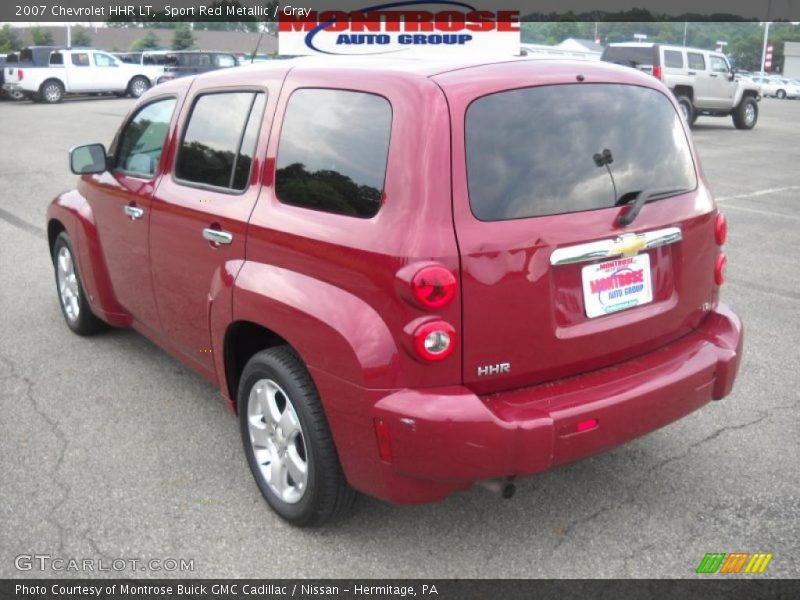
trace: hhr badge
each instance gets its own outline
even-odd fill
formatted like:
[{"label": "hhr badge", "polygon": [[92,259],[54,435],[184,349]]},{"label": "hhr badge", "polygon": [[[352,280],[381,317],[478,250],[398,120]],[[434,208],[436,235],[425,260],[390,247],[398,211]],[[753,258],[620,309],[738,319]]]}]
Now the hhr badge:
[{"label": "hhr badge", "polygon": [[510,363],[505,362],[492,365],[481,366],[477,367],[477,374],[479,377],[489,375],[497,375],[503,373],[510,373],[511,367]]}]

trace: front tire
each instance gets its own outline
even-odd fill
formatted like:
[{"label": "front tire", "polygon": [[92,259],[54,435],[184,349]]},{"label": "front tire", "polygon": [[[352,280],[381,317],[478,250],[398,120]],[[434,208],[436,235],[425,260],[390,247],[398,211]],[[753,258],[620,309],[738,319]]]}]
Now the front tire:
[{"label": "front tire", "polygon": [[103,322],[93,314],[87,300],[73,252],[69,237],[66,232],[62,232],[57,238],[53,248],[53,260],[59,303],[67,325],[74,333],[83,336],[94,334],[103,328]]},{"label": "front tire", "polygon": [[756,101],[753,97],[748,96],[743,99],[733,112],[733,121],[736,128],[747,130],[752,129],[756,124],[758,117],[758,105]]},{"label": "front tire", "polygon": [[677,101],[680,107],[683,116],[687,123],[691,126],[695,122],[696,118],[694,114],[694,108],[690,99],[686,96],[681,95],[677,97]]},{"label": "front tire", "polygon": [[60,103],[63,99],[65,90],[63,84],[57,80],[48,80],[43,83],[39,92],[39,98],[46,103],[53,104]]},{"label": "front tire", "polygon": [[778,89],[776,93],[776,98],[780,99],[782,100],[786,98],[786,94],[785,90],[781,89]]},{"label": "front tire", "polygon": [[345,479],[316,388],[307,370],[295,352],[289,346],[280,346],[259,352],[250,359],[244,369],[237,394],[241,433],[246,457],[254,478],[264,498],[279,516],[295,526],[318,526],[348,510],[357,496]]},{"label": "front tire", "polygon": [[127,93],[134,98],[140,98],[150,87],[150,83],[147,78],[140,76],[136,76],[128,83]]}]

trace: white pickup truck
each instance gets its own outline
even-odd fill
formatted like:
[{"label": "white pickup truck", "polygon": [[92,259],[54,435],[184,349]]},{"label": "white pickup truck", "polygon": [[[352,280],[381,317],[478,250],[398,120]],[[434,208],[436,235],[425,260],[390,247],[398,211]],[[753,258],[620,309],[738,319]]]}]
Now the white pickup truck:
[{"label": "white pickup truck", "polygon": [[149,76],[148,70],[139,65],[126,64],[109,53],[92,49],[70,49],[51,52],[49,66],[35,67],[6,67],[4,89],[9,92],[20,92],[33,101],[42,101],[48,103],[56,103],[61,101],[65,94],[79,94],[112,92],[120,96],[129,95],[137,99],[155,83]]}]

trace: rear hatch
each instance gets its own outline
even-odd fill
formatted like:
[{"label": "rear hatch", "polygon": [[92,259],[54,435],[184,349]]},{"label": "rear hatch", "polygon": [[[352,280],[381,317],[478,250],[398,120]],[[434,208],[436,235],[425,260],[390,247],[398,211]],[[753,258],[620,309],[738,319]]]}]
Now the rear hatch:
[{"label": "rear hatch", "polygon": [[[482,393],[535,384],[604,367],[655,349],[697,328],[715,298],[714,267],[717,251],[713,236],[715,212],[712,199],[698,175],[684,125],[665,89],[623,84],[627,77],[641,82],[642,76],[605,67],[521,63],[493,68],[481,67],[468,77],[454,73],[437,76],[450,104],[453,133],[453,201],[455,227],[461,255],[463,374],[465,384]],[[623,227],[617,219],[631,209],[638,194],[649,198],[631,224]],[[574,70],[591,83],[579,83]]]},{"label": "rear hatch", "polygon": [[648,45],[622,45],[608,45],[604,50],[601,56],[601,60],[612,63],[636,68],[649,74],[653,74],[654,67],[658,65],[658,54],[656,46]]}]

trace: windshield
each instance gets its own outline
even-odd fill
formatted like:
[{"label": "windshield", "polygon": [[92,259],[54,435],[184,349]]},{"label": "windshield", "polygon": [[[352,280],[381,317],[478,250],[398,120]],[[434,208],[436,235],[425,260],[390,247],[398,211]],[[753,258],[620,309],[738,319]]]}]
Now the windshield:
[{"label": "windshield", "polygon": [[681,118],[665,95],[653,89],[635,86],[610,84],[569,84],[504,91],[479,98],[469,106],[466,117],[466,148],[468,183],[471,208],[477,219],[491,221],[548,215],[613,207],[623,195],[640,190],[670,190],[672,195],[696,188],[695,168]]}]

